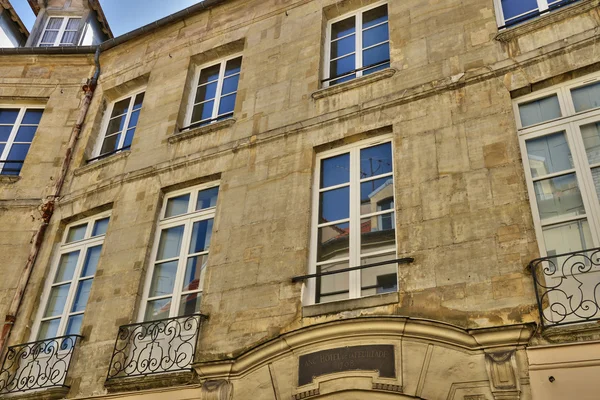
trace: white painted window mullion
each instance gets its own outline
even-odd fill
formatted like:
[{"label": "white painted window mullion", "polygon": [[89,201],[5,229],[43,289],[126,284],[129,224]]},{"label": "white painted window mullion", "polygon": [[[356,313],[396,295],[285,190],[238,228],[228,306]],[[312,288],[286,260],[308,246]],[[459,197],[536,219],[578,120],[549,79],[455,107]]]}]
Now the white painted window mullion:
[{"label": "white painted window mullion", "polygon": [[[355,31],[356,33],[356,51],[355,49],[356,57],[356,68],[357,70],[363,67],[363,53],[362,49],[363,45],[363,33],[362,29],[363,25],[363,12],[358,12],[355,19],[356,23]],[[360,77],[363,75],[363,71],[357,71],[356,77]]]},{"label": "white painted window mullion", "polygon": [[220,105],[221,98],[224,81],[224,77],[226,68],[226,64],[228,60],[223,60],[220,65],[219,76],[217,83],[217,86],[215,94],[215,100],[213,106],[213,111],[211,119],[216,119],[218,116],[218,112]]},{"label": "white painted window mullion", "polygon": [[[349,153],[350,159],[350,235],[349,242],[350,246],[349,253],[349,263],[348,267],[355,267],[360,265],[360,240],[361,242],[360,222],[360,148],[352,148]],[[349,272],[349,298],[359,298],[361,294],[360,289],[360,284],[361,278],[360,270]]]}]

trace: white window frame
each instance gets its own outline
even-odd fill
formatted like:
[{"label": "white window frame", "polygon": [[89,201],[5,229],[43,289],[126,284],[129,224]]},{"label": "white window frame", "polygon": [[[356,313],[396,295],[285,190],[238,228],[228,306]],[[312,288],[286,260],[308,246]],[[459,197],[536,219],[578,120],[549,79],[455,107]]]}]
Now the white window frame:
[{"label": "white window frame", "polygon": [[[58,271],[59,263],[62,255],[79,250],[80,254],[77,263],[73,276],[63,311],[60,317],[60,323],[56,337],[61,337],[65,335],[69,317],[78,315],[85,314],[85,310],[80,312],[70,312],[79,284],[83,280],[95,279],[95,275],[91,277],[80,277],[88,249],[100,245],[104,246],[105,237],[108,233],[94,237],[91,236],[96,222],[103,219],[111,217],[111,211],[106,211],[87,218],[78,220],[71,223],[66,226],[63,233],[60,245],[53,258],[52,263],[52,267],[46,281],[36,318],[31,332],[30,341],[36,341],[41,325],[44,320],[56,319],[56,316],[45,318],[43,316],[47,307],[52,287],[62,283],[54,283],[55,276]],[[87,223],[84,239],[66,243],[69,229]],[[103,246],[97,268],[99,268],[104,250]]]},{"label": "white window frame", "polygon": [[[361,238],[360,229],[361,219],[389,213],[389,210],[379,211],[369,214],[361,215],[360,192],[361,182],[371,180],[370,178],[360,179],[360,150],[382,144],[390,143],[392,155],[394,161],[394,144],[392,135],[384,135],[319,153],[316,156],[313,183],[311,229],[309,260],[309,274],[317,274],[317,264],[328,264],[328,262],[317,263],[318,234],[319,226],[324,224],[319,223],[319,196],[322,191],[332,190],[338,186],[350,186],[350,214],[348,220],[350,228],[349,247],[349,257],[334,260],[338,262],[348,262],[348,267],[355,267],[360,265],[361,253]],[[358,157],[350,155],[350,179],[349,184],[342,184],[322,189],[320,188],[321,170],[321,160],[352,152],[356,152]],[[349,272],[349,298],[331,302],[344,301],[367,297],[362,295],[361,269]],[[316,278],[309,278],[303,286],[303,302],[304,306],[315,304],[316,292]],[[397,226],[396,220],[397,216],[395,197],[396,178],[394,162],[392,162],[392,173],[383,174],[378,180],[390,175],[393,179],[394,207],[394,230]],[[383,250],[378,252],[368,253],[367,256],[386,255],[392,253],[388,250]],[[396,234],[395,243],[395,258],[398,259],[398,243]],[[398,266],[396,265],[396,276],[398,276]],[[335,224],[345,223],[339,221]]]},{"label": "white window frame", "polygon": [[[496,16],[498,27],[505,28],[506,23],[502,6],[501,0],[494,0],[494,7],[496,12]],[[540,14],[548,11],[551,5],[559,2],[563,0],[536,0],[538,5],[538,11]],[[512,18],[511,19],[519,18],[530,13],[531,11]],[[519,23],[527,21],[525,19]],[[534,16],[530,18],[535,18]]]},{"label": "white window frame", "polygon": [[[46,32],[51,18],[62,18],[62,22],[60,27],[58,31],[57,37],[52,45],[53,46],[43,46],[46,47],[71,46],[76,46],[81,41],[77,40],[74,44],[61,44],[62,39],[66,29],[69,19],[79,19],[81,24],[82,17],[73,15],[72,16],[64,15],[48,15],[48,17],[43,30],[38,40],[37,47],[41,47],[43,37],[45,32]],[[79,32],[79,26],[77,30]]]},{"label": "white window frame", "polygon": [[[580,112],[576,112],[570,91],[574,89],[592,84],[600,81],[600,74],[596,73],[518,98],[513,101],[513,108],[517,124],[519,141],[534,225],[540,254],[543,258],[548,255],[543,233],[543,227],[585,219],[588,221],[593,242],[593,247],[600,247],[600,204],[590,169],[600,166],[600,164],[589,164],[585,147],[581,137],[580,126],[595,122],[600,122],[600,107]],[[568,217],[561,217],[542,223],[539,213],[534,187],[534,181],[546,179],[555,176],[562,176],[571,173],[575,173],[586,212],[584,216]],[[530,169],[526,145],[526,140],[547,135],[564,131],[573,159],[574,167],[570,170],[565,170],[558,173],[545,175],[544,178],[533,178]],[[519,105],[554,95],[558,96],[562,117],[523,128],[520,116]]]},{"label": "white window frame", "polygon": [[[0,154],[0,160],[6,160],[15,142],[18,131],[21,126],[24,117],[27,110],[31,110],[34,109],[39,110],[43,110],[46,108],[40,105],[8,104],[0,104],[0,109],[19,109],[19,113],[15,122],[12,130],[6,143],[4,150]],[[27,156],[33,145],[33,141],[37,137],[40,124],[41,124],[41,119],[35,134],[30,145],[30,149],[27,151]],[[10,162],[5,163],[0,161],[0,174],[1,176],[5,166],[5,164],[10,163]],[[18,145],[21,142],[17,142]],[[22,168],[24,164],[23,162]]]},{"label": "white window frame", "polygon": [[[172,192],[164,197],[159,220],[156,226],[151,262],[146,272],[143,294],[138,315],[138,322],[144,322],[147,306],[149,299],[156,300],[169,297],[172,299],[168,318],[177,318],[181,297],[189,293],[195,293],[202,295],[204,291],[204,281],[199,281],[199,290],[187,291],[182,290],[186,269],[186,264],[188,257],[187,250],[190,244],[194,223],[205,220],[213,219],[213,234],[216,226],[216,215],[220,194],[217,198],[217,205],[198,211],[194,211],[196,205],[199,192],[205,190],[220,186],[220,181],[212,181],[212,182]],[[161,234],[163,230],[180,225],[185,225],[181,245],[180,253],[178,257],[178,265],[172,294],[163,296],[148,297],[153,277]],[[169,199],[180,196],[190,194],[187,213],[171,217],[164,217]],[[210,248],[205,251],[201,254],[210,254]],[[176,259],[168,259],[173,261]]]},{"label": "white window frame", "polygon": [[[146,92],[147,87],[145,86],[137,90],[126,95],[122,96],[111,102],[109,107],[107,107],[102,123],[101,128],[102,133],[97,142],[93,152],[93,157],[98,158],[107,157],[113,153],[107,152],[105,156],[100,154],[111,118],[111,115],[116,104],[124,99],[131,98],[129,105],[128,112],[125,119],[124,126],[118,146],[118,148],[113,152],[116,153],[130,149],[123,149],[122,147],[124,143],[131,116],[133,113],[133,107],[136,97],[140,94]],[[137,134],[140,118],[134,132]],[[140,112],[140,117],[141,119],[141,113],[143,109],[143,103]]]},{"label": "white window frame", "polygon": [[[213,109],[210,120],[206,120],[205,124],[209,125],[216,122],[219,116],[218,111],[220,107],[221,97],[225,75],[226,65],[228,61],[241,57],[242,59],[242,68],[243,68],[243,53],[237,53],[222,59],[200,65],[195,68],[194,75],[194,79],[192,83],[192,88],[188,102],[184,126],[188,127],[194,124],[200,124],[201,121],[192,122],[193,111],[195,98],[198,90],[198,84],[200,76],[202,70],[214,66],[219,65],[219,76],[217,82],[217,86],[215,94]],[[237,102],[237,94],[239,91],[239,81],[238,83],[238,87],[235,92],[227,94],[229,95],[236,94],[236,104]],[[230,76],[241,75],[242,70],[240,68],[240,72]],[[235,104],[234,109],[231,113],[232,115],[235,111]],[[230,114],[229,112],[222,115]]]},{"label": "white window frame", "polygon": [[[325,52],[324,58],[323,73],[324,79],[330,79],[331,55],[331,43],[332,25],[336,23],[352,17],[355,17],[355,66],[356,70],[363,68],[363,51],[367,49],[362,49],[363,41],[363,13],[387,4],[388,17],[387,21],[383,23],[369,27],[369,30],[379,25],[388,24],[388,35],[389,33],[389,1],[385,0],[374,3],[338,17],[332,19],[327,22]],[[364,70],[356,71],[356,79],[363,76]],[[329,87],[332,81],[337,79],[328,80],[323,83],[323,87]],[[374,45],[370,48],[379,46],[385,43],[391,43],[388,36],[388,40]],[[348,57],[350,53],[339,58]],[[391,61],[391,46],[390,48],[390,63]]]}]

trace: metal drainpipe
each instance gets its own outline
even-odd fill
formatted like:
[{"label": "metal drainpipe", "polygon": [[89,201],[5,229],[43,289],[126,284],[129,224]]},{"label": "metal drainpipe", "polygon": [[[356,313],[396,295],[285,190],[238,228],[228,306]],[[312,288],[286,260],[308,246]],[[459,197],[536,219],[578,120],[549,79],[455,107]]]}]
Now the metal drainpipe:
[{"label": "metal drainpipe", "polygon": [[53,190],[41,206],[42,222],[34,236],[28,259],[19,279],[17,288],[10,305],[8,313],[6,315],[0,338],[0,355],[4,353],[5,347],[13,327],[16,321],[18,312],[21,305],[24,293],[32,272],[38,254],[42,244],[48,226],[54,211],[56,199],[60,196],[60,193],[64,184],[71,161],[74,148],[77,143],[82,126],[88,111],[101,72],[99,59],[101,48],[97,46],[94,59],[95,63],[95,72],[93,76],[82,88],[85,94],[76,123],[72,130],[69,140],[67,149],[61,167],[60,173],[53,186]]}]

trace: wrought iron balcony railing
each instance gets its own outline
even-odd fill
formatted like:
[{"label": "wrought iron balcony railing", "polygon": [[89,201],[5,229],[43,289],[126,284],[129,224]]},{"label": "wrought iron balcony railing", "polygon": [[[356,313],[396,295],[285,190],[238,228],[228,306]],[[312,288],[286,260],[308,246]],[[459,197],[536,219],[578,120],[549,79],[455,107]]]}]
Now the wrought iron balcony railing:
[{"label": "wrought iron balcony railing", "polygon": [[12,393],[59,387],[68,388],[65,382],[74,349],[81,336],[73,335],[55,338],[8,347],[0,372],[0,394]]},{"label": "wrought iron balcony railing", "polygon": [[537,302],[542,326],[546,327],[579,323],[600,320],[600,248],[584,250],[535,259],[528,264],[533,276]]},{"label": "wrought iron balcony railing", "polygon": [[179,371],[190,369],[194,360],[197,341],[201,324],[207,317],[199,314],[120,326],[109,368],[107,380]]}]

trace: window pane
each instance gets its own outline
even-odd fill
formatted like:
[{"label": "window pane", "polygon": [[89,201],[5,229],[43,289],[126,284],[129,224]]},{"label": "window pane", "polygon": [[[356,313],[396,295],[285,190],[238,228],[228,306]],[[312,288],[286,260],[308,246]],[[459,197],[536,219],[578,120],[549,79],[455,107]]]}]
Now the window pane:
[{"label": "window pane", "polygon": [[576,112],[580,112],[594,108],[600,107],[600,82],[598,82],[587,86],[571,90],[574,105]]},{"label": "window pane", "polygon": [[557,177],[534,182],[534,189],[539,210],[540,217],[543,222],[547,220],[559,217],[565,217],[581,215],[585,214],[585,210],[580,190],[579,190],[575,173],[563,176]]},{"label": "window pane", "polygon": [[163,299],[147,302],[147,307],[145,313],[144,321],[153,321],[168,318],[170,310],[171,302],[171,298]]},{"label": "window pane", "polygon": [[[43,113],[43,109],[28,109],[26,112],[22,121],[22,124],[37,125],[38,125],[41,119]],[[1,114],[2,110],[0,110]]]},{"label": "window pane", "polygon": [[0,142],[7,142],[12,131],[13,127],[14,126],[8,126],[4,125],[6,126],[0,126]]},{"label": "window pane", "polygon": [[369,217],[370,218],[361,219],[361,254],[377,252],[387,250],[395,252],[396,248],[395,219],[395,213],[393,212],[387,214]]},{"label": "window pane", "polygon": [[181,297],[181,301],[179,307],[178,316],[186,316],[194,314],[199,313],[202,294],[200,293],[191,293],[193,294],[188,294]]},{"label": "window pane", "polygon": [[543,228],[543,234],[547,252],[549,255],[561,254],[593,248],[593,244],[591,234],[587,220],[581,220]]},{"label": "window pane", "polygon": [[32,142],[33,139],[37,129],[37,126],[21,126],[18,130],[15,140],[17,142]]},{"label": "window pane", "polygon": [[185,194],[185,195],[169,198],[167,202],[165,214],[165,218],[171,217],[188,213],[188,207],[190,198],[190,194]]},{"label": "window pane", "polygon": [[137,110],[141,109],[145,96],[145,92],[141,92],[143,93],[138,94],[135,99],[134,102],[133,110]]},{"label": "window pane", "polygon": [[[361,270],[361,295],[366,296],[394,292],[398,291],[397,266],[396,262],[391,262],[391,263],[376,267]],[[361,265],[368,265],[383,262],[390,260],[394,260],[396,257],[395,253],[390,254],[365,257],[361,259]]]},{"label": "window pane", "polygon": [[211,119],[213,111],[214,101],[211,101],[194,106],[192,114],[192,123],[207,119]]},{"label": "window pane", "polygon": [[129,105],[131,101],[131,97],[124,99],[114,104],[114,106],[111,114],[111,118],[119,116],[127,113],[129,109]]},{"label": "window pane", "polygon": [[206,265],[208,260],[208,255],[202,255],[198,256],[189,257],[187,261],[186,270],[182,289],[184,292],[187,291],[202,290],[203,279]]},{"label": "window pane", "polygon": [[390,54],[389,43],[384,43],[386,44],[379,45],[363,51],[363,66],[365,67],[381,63],[390,60]]},{"label": "window pane", "polygon": [[93,279],[89,279],[80,282],[77,289],[71,312],[81,312],[85,310],[88,301]]},{"label": "window pane", "polygon": [[[349,299],[349,275],[348,271],[343,273],[328,275],[316,278],[316,303],[322,303],[346,299]],[[317,267],[317,273],[331,272],[348,268],[349,266],[347,262],[340,263],[335,263]]]},{"label": "window pane", "polygon": [[81,274],[81,277],[86,277],[93,276],[96,271],[102,248],[102,244],[97,246],[88,248]]},{"label": "window pane", "polygon": [[206,85],[198,86],[197,90],[194,103],[199,103],[207,100],[212,99],[216,96],[217,82],[213,82]]},{"label": "window pane", "polygon": [[349,218],[350,212],[350,189],[349,186],[320,193],[319,210],[319,223],[327,223]]},{"label": "window pane", "polygon": [[502,0],[502,7],[505,21],[511,19],[515,17],[538,9],[537,0]]},{"label": "window pane", "polygon": [[363,37],[363,48],[371,47],[376,44],[384,42],[389,40],[389,36],[388,23],[383,24],[365,31],[364,30]]},{"label": "window pane", "polygon": [[331,50],[330,55],[332,59],[334,59],[346,55],[355,51],[356,40],[355,35],[351,36],[337,40],[331,43]]},{"label": "window pane", "polygon": [[379,7],[369,10],[363,13],[363,29],[376,25],[388,20],[387,4]]},{"label": "window pane", "polygon": [[219,187],[216,187],[204,190],[198,192],[198,198],[196,207],[196,211],[209,208],[216,207],[217,200],[219,191]]},{"label": "window pane", "polygon": [[355,55],[354,54],[347,56],[334,61],[330,62],[330,76],[331,78],[340,76],[356,69],[355,60]]},{"label": "window pane", "polygon": [[63,34],[61,41],[61,44],[71,45],[76,43],[75,42],[77,32],[73,31],[65,31]]},{"label": "window pane", "polygon": [[63,19],[62,17],[58,18],[59,17],[51,17],[48,22],[47,27],[47,29],[52,29],[56,30],[60,29],[61,25],[62,25]]},{"label": "window pane", "polygon": [[128,128],[133,128],[137,126],[140,112],[140,110],[139,110],[132,112],[128,125]]},{"label": "window pane", "polygon": [[108,217],[95,221],[94,226],[92,233],[92,237],[94,237],[106,234],[107,229],[110,218]]},{"label": "window pane", "polygon": [[125,123],[126,117],[127,116],[123,115],[114,118],[109,121],[106,133],[108,135],[110,135],[123,130]]},{"label": "window pane", "polygon": [[208,220],[198,221],[193,224],[192,238],[190,243],[189,254],[192,254],[209,250],[212,233],[213,223],[213,218]]},{"label": "window pane", "polygon": [[349,181],[350,173],[350,157],[349,153],[325,159],[321,161],[321,174],[320,178],[321,184],[320,188],[324,188],[350,182]]},{"label": "window pane", "polygon": [[17,117],[19,113],[19,109],[0,109],[0,124],[14,124],[16,121]]},{"label": "window pane", "polygon": [[180,253],[182,239],[184,230],[184,226],[182,225],[176,227],[165,229],[161,232],[161,236],[159,242],[158,250],[156,259],[161,260],[178,257]]},{"label": "window pane", "polygon": [[227,96],[221,97],[218,113],[218,115],[220,115],[233,112],[235,106],[236,94],[232,94]]},{"label": "window pane", "polygon": [[72,252],[61,255],[56,276],[54,282],[56,283],[61,282],[68,281],[72,280],[77,263],[80,252],[79,250]]},{"label": "window pane", "polygon": [[332,24],[331,31],[331,40],[339,38],[355,33],[355,26],[356,24],[355,20],[355,16],[348,18],[339,22]]},{"label": "window pane", "polygon": [[87,223],[79,225],[75,226],[74,226],[69,229],[66,240],[66,243],[77,241],[84,239],[87,227]]},{"label": "window pane", "polygon": [[116,150],[117,150],[118,145],[120,140],[121,134],[115,134],[117,135],[112,135],[105,138],[101,149],[100,154],[104,154],[112,152]]},{"label": "window pane", "polygon": [[529,140],[526,143],[529,164],[532,176],[534,178],[574,168],[573,167],[573,161],[564,131],[557,133]]},{"label": "window pane", "polygon": [[392,167],[393,163],[392,156],[391,143],[385,143],[383,144],[363,149],[360,151],[360,178],[363,179],[392,172]]},{"label": "window pane", "polygon": [[58,36],[58,31],[50,30],[46,30],[43,35],[40,43],[49,44],[47,45],[53,46]]},{"label": "window pane", "polygon": [[218,79],[219,75],[220,68],[220,64],[218,64],[201,70],[198,85],[216,80]]},{"label": "window pane", "polygon": [[600,122],[593,123],[581,126],[581,132],[589,163],[594,164],[600,162]]},{"label": "window pane", "polygon": [[13,144],[13,145],[10,150],[7,160],[10,160],[21,161],[25,160],[27,154],[30,147],[30,145],[28,144]]},{"label": "window pane", "polygon": [[591,171],[594,184],[598,199],[600,200],[600,168],[593,168]]},{"label": "window pane", "polygon": [[226,63],[226,69],[224,77],[225,76],[229,76],[233,74],[239,73],[241,71],[242,57],[238,57],[238,58],[230,60]]},{"label": "window pane", "polygon": [[223,82],[222,95],[224,95],[235,92],[237,91],[239,80],[240,75],[236,75],[228,78],[225,78]]},{"label": "window pane", "polygon": [[82,314],[70,317],[67,324],[67,328],[65,334],[68,335],[79,335],[81,332],[81,327],[83,319],[83,314]]},{"label": "window pane", "polygon": [[153,273],[149,296],[150,297],[155,297],[168,295],[173,293],[177,271],[178,262],[176,261],[169,262],[160,264],[156,264]]},{"label": "window pane", "polygon": [[134,128],[127,130],[126,134],[122,147],[123,148],[130,148],[131,146],[135,131],[135,128]]},{"label": "window pane", "polygon": [[38,340],[42,340],[49,339],[57,337],[57,334],[60,322],[60,318],[47,321],[41,323],[37,338]]},{"label": "window pane", "polygon": [[539,123],[559,118],[562,116],[557,95],[553,95],[553,96],[522,104],[519,105],[519,112],[521,119],[522,126],[525,127]]},{"label": "window pane", "polygon": [[64,284],[66,285],[57,286],[52,288],[49,297],[45,312],[44,313],[44,318],[49,317],[58,316],[63,313],[69,291],[70,287],[70,284]]},{"label": "window pane", "polygon": [[79,18],[70,18],[67,22],[66,30],[76,30],[79,28],[80,20]]},{"label": "window pane", "polygon": [[349,255],[349,242],[350,228],[349,223],[342,223],[323,227],[318,229],[318,237],[317,260],[318,262],[342,258],[347,258]]},{"label": "window pane", "polygon": [[393,208],[393,195],[394,197],[393,181],[393,177],[387,177],[385,178],[377,179],[361,183],[361,215],[368,214],[384,210],[380,208],[380,202],[384,199],[391,198]]}]

